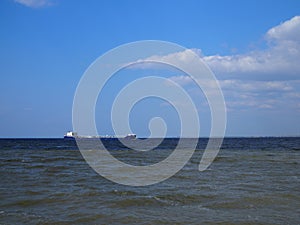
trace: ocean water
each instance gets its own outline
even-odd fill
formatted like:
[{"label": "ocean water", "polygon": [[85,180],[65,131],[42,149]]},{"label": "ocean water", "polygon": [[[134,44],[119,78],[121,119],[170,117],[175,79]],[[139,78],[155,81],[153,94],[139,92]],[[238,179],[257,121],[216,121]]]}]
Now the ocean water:
[{"label": "ocean water", "polygon": [[[200,139],[196,151],[191,159],[182,170],[172,177],[165,181],[151,186],[139,187],[126,186],[114,183],[98,175],[85,161],[73,140],[53,139],[0,139],[0,224],[300,224],[300,138],[226,138],[223,143],[221,151],[209,169],[203,172],[198,172],[198,165],[208,139]],[[112,155],[125,162],[140,165],[155,163],[168,156],[177,143],[178,139],[166,139],[161,145],[151,152],[140,154],[123,146],[116,140],[107,140],[105,144],[110,150]]]}]

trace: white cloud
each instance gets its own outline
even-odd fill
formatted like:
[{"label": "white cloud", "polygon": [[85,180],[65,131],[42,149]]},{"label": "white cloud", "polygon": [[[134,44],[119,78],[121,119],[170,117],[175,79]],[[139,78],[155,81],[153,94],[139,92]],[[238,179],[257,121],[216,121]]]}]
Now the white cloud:
[{"label": "white cloud", "polygon": [[[254,110],[270,110],[293,109],[297,108],[296,106],[300,100],[300,94],[299,90],[300,84],[300,80],[296,81],[264,81],[242,80],[219,80],[219,83],[222,88],[226,103],[228,111],[256,109]],[[193,96],[197,98],[203,96],[201,91],[199,87],[195,87],[194,81],[188,76],[185,76],[173,76],[168,78],[178,84],[187,90]],[[210,81],[205,81],[201,83],[205,85],[210,85]],[[166,85],[170,85],[171,81],[170,84],[166,83]]]},{"label": "white cloud", "polygon": [[270,29],[265,36],[268,43],[268,49],[249,52],[245,54],[230,55],[224,56],[216,55],[203,57],[204,61],[211,67],[213,71],[217,73],[221,79],[225,77],[244,79],[258,79],[271,80],[300,79],[300,65],[299,61],[300,57],[300,16],[296,16],[290,20]]},{"label": "white cloud", "polygon": [[[267,110],[271,109],[284,110],[288,111],[293,110],[299,106],[300,86],[300,16],[296,16],[291,19],[276,26],[268,30],[264,36],[267,44],[265,49],[257,50],[242,54],[220,55],[203,56],[201,50],[197,49],[193,49],[209,66],[216,75],[225,97],[226,103],[230,110],[249,110],[250,108],[254,110],[259,109]],[[167,61],[175,65],[187,64],[192,68],[196,68],[199,62],[192,57],[188,49],[184,51],[162,56],[157,55],[149,57],[145,60],[158,60]],[[186,88],[192,87],[193,81],[187,76],[175,76],[168,78]],[[210,81],[201,80],[201,84],[209,86],[211,89]],[[150,64],[147,66],[155,66],[155,64]],[[194,96],[198,93],[193,92]]]},{"label": "white cloud", "polygon": [[223,90],[229,89],[239,91],[253,91],[257,92],[284,91],[293,91],[293,88],[291,83],[290,82],[282,81],[251,81],[231,80],[223,80],[219,82],[221,85]]},{"label": "white cloud", "polygon": [[180,65],[191,65],[191,67],[196,66],[194,67],[199,67],[199,58],[198,56],[202,57],[202,51],[199,49],[187,49],[185,50],[180,52],[176,52],[164,55],[153,55],[149,57],[140,59],[132,62],[127,63],[123,65],[125,67],[129,65],[128,69],[139,69],[166,68],[164,64],[157,63],[157,61],[162,61],[175,66],[180,67]]},{"label": "white cloud", "polygon": [[22,4],[28,7],[35,8],[39,8],[49,6],[53,4],[50,0],[15,0],[15,2]]},{"label": "white cloud", "polygon": [[[193,80],[188,76],[180,75],[182,76],[174,76],[167,78],[172,81],[173,81],[181,86],[187,85],[193,83]],[[173,84],[172,82],[168,82],[167,85],[171,85]]]},{"label": "white cloud", "polygon": [[[201,50],[197,49],[191,49],[201,57],[216,74],[218,79],[237,79],[260,80],[291,80],[300,79],[300,65],[299,61],[300,57],[300,16],[296,16],[291,19],[283,23],[268,30],[265,35],[267,45],[267,49],[253,51],[243,54],[203,56]],[[176,65],[189,63],[191,67],[198,65],[198,61],[194,61],[189,52],[191,50],[186,50],[184,51],[162,56],[158,55],[151,56],[146,60],[161,60],[170,62]],[[147,64],[143,65],[141,64],[136,66],[139,68],[148,68],[155,65]],[[143,60],[139,60],[138,62],[143,62]]]},{"label": "white cloud", "polygon": [[224,80],[220,81],[222,88],[226,101],[227,106],[230,111],[235,110],[263,109],[265,110],[270,109],[280,111],[291,111],[297,108],[296,106],[300,100],[299,85],[300,87],[300,80],[296,81],[253,81],[249,80],[245,81],[239,80]]},{"label": "white cloud", "polygon": [[[293,91],[294,89],[293,85],[296,84],[300,84],[300,81],[263,81],[241,80],[229,79],[227,80],[219,80],[219,83],[223,90],[227,90],[246,91],[254,91],[258,92],[269,91]],[[182,86],[191,85],[194,81],[188,76],[180,75],[182,76],[174,76],[167,78]],[[213,82],[210,80],[205,80],[200,83],[202,84],[213,87]]]},{"label": "white cloud", "polygon": [[[287,96],[293,96],[297,93],[295,81],[252,81],[230,80],[224,80],[220,81],[222,88],[223,92],[225,96],[227,106],[232,110],[235,109],[247,109],[251,108],[256,109],[275,109],[279,110],[284,109],[288,109],[297,102],[297,100]],[[299,80],[297,83],[300,84]]]},{"label": "white cloud", "polygon": [[299,44],[300,40],[300,16],[296,16],[291,19],[277,26],[272,28],[267,32],[266,37],[268,40],[272,40],[274,41],[276,40],[280,42],[284,40],[289,41],[298,42]]}]

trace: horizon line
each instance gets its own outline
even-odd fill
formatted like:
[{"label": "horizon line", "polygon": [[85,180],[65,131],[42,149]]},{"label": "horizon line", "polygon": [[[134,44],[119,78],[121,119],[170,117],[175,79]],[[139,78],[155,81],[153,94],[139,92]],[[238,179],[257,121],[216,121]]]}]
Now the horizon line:
[{"label": "horizon line", "polygon": [[[216,137],[218,136],[212,137],[207,136],[193,137],[184,137],[176,136],[158,137],[151,137],[151,138],[143,136],[141,137],[137,137],[137,139],[181,139],[179,138],[187,139],[191,139],[196,138],[200,139],[203,138],[207,139],[212,138],[252,138],[276,138],[295,137],[300,137],[300,134],[296,135],[264,135],[258,136],[254,135],[248,136],[249,135],[241,136],[232,135],[221,137]],[[64,139],[64,137],[0,137],[0,139]],[[107,137],[109,138],[113,138],[117,139],[121,137]],[[104,138],[106,137],[102,137],[100,138]]]}]

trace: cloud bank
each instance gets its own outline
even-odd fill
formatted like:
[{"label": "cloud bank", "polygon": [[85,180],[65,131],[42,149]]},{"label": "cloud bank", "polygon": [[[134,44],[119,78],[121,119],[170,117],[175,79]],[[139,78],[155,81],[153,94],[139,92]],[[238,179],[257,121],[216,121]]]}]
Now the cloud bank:
[{"label": "cloud bank", "polygon": [[[200,49],[193,49],[211,69],[216,75],[225,97],[227,106],[229,110],[261,109],[270,110],[295,110],[300,112],[300,20],[300,16],[296,16],[268,30],[264,35],[266,48],[241,54],[204,56]],[[189,63],[190,67],[197,66],[186,50],[184,51],[162,56],[155,55],[146,59],[149,60],[157,60],[164,59],[177,65]],[[192,84],[192,80],[185,76],[173,76],[170,79],[179,84],[186,87]],[[204,85],[211,85],[203,81]]]}]

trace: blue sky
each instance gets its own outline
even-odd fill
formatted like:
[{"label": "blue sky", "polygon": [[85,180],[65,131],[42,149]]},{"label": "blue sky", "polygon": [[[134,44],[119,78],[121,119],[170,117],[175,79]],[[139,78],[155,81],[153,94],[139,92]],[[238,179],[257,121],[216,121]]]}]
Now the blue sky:
[{"label": "blue sky", "polygon": [[[300,1],[295,1],[175,1],[106,1],[36,0],[2,0],[0,4],[0,119],[0,137],[60,137],[68,130],[72,130],[72,103],[77,84],[84,72],[95,59],[109,50],[125,43],[142,40],[161,40],[173,42],[195,50],[210,67],[218,79],[223,90],[228,112],[226,136],[263,136],[300,135],[300,70],[299,66],[300,52],[300,15]],[[161,102],[157,99],[152,101],[146,100],[132,110],[132,128],[140,136],[148,136],[147,122],[151,116],[165,116],[170,127],[168,136],[176,136],[178,129],[176,113],[160,108]],[[101,122],[100,133],[110,135],[112,131],[107,118],[109,111],[108,107],[111,103],[113,90],[127,82],[126,75],[132,71],[122,71],[123,76],[116,76],[107,92],[106,100],[97,104],[98,112],[97,117]],[[193,83],[186,81],[183,74],[162,70],[158,71],[154,68],[147,71],[137,70],[133,73],[146,74],[154,73],[169,77],[185,87],[201,107],[202,102],[197,99],[198,93],[193,92]],[[205,109],[200,112],[202,135],[206,137],[209,133],[209,112]]]}]

